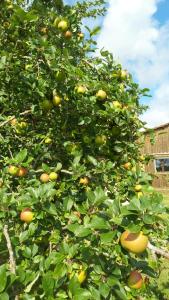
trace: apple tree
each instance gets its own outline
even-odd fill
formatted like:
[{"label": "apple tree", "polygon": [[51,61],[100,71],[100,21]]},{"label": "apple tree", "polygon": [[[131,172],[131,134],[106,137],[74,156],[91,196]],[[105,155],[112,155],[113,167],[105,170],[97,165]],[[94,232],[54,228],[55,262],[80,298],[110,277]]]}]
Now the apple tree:
[{"label": "apple tree", "polygon": [[114,60],[112,54],[102,49],[96,56],[97,45],[94,37],[99,27],[90,28],[82,23],[85,18],[95,18],[105,13],[105,1],[101,0],[78,2],[73,6],[64,4],[61,0],[35,0],[27,3],[23,1],[1,0],[0,5],[0,134],[0,300],[17,299],[29,300],[40,299],[56,300],[67,299],[81,300],[118,299],[163,299],[163,293],[157,287],[161,255],[168,257],[166,242],[169,228],[161,196],[156,193],[151,186],[151,177],[143,171],[146,158],[141,155],[140,142],[144,125],[139,118],[144,109],[139,103],[140,96],[146,95],[147,90],[141,90],[126,70]]}]

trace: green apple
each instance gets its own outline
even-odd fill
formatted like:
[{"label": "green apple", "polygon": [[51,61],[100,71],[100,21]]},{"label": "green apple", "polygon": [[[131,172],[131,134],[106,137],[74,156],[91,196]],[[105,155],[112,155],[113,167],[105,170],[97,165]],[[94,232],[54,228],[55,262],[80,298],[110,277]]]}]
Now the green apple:
[{"label": "green apple", "polygon": [[108,138],[104,135],[98,135],[97,137],[96,135],[95,142],[97,145],[102,145],[106,143],[107,139]]},{"label": "green apple", "polygon": [[47,111],[51,110],[53,106],[51,101],[50,101],[46,99],[45,101],[44,99],[42,103],[41,101],[41,108],[46,111]]}]

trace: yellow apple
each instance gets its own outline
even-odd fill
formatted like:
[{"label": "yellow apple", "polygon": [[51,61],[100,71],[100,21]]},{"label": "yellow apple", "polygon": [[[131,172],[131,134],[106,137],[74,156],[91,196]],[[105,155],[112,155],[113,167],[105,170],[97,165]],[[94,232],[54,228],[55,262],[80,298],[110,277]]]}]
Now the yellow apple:
[{"label": "yellow apple", "polygon": [[59,22],[57,26],[58,29],[62,31],[67,31],[68,27],[68,22],[66,20],[63,20],[59,21]]},{"label": "yellow apple", "polygon": [[103,90],[99,90],[96,94],[97,99],[101,100],[105,100],[107,97],[107,93]]},{"label": "yellow apple", "polygon": [[54,95],[53,98],[53,102],[54,106],[58,106],[61,102],[61,97],[57,95]]},{"label": "yellow apple", "polygon": [[20,213],[20,220],[26,222],[26,223],[30,223],[33,219],[34,214],[33,213],[31,210],[32,209],[26,208]]},{"label": "yellow apple", "polygon": [[138,254],[144,252],[147,247],[148,243],[148,237],[146,236],[141,232],[137,233],[133,233],[128,230],[125,230],[121,235],[120,240],[122,247],[131,252]]},{"label": "yellow apple", "polygon": [[58,176],[59,175],[55,172],[51,172],[49,175],[49,179],[53,181],[57,180]]},{"label": "yellow apple", "polygon": [[141,273],[136,270],[135,270],[131,272],[128,279],[128,284],[130,288],[136,289],[140,289],[142,287],[143,283],[143,279]]},{"label": "yellow apple", "polygon": [[76,87],[76,90],[78,94],[84,94],[86,91],[87,90],[85,86],[80,85]]},{"label": "yellow apple", "polygon": [[17,175],[17,174],[19,170],[19,168],[15,166],[12,165],[8,167],[8,172],[12,175]]},{"label": "yellow apple", "polygon": [[140,192],[142,189],[142,185],[138,184],[135,186],[135,191],[138,192]]},{"label": "yellow apple", "polygon": [[79,39],[83,39],[84,38],[84,34],[81,32],[79,32],[78,35]]},{"label": "yellow apple", "polygon": [[139,200],[140,198],[141,197],[143,196],[143,192],[137,192],[137,196]]},{"label": "yellow apple", "polygon": [[45,139],[45,143],[47,144],[51,144],[52,143],[52,139],[48,137]]},{"label": "yellow apple", "polygon": [[88,185],[89,181],[90,180],[86,177],[82,177],[84,178],[80,178],[79,183],[83,185]]},{"label": "yellow apple", "polygon": [[128,72],[125,70],[121,70],[120,73],[120,77],[123,81],[124,80],[128,77]]},{"label": "yellow apple", "polygon": [[121,109],[122,108],[122,104],[118,101],[113,101],[113,103],[112,103],[114,108]]},{"label": "yellow apple", "polygon": [[81,271],[80,271],[77,277],[80,284],[82,284],[86,279],[87,275],[85,271],[83,270]]}]

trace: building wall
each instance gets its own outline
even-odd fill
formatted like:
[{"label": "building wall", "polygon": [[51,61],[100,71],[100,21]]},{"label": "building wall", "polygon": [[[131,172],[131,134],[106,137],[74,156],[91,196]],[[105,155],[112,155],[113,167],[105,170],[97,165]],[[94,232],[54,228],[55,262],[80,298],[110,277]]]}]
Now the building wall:
[{"label": "building wall", "polygon": [[145,134],[145,141],[143,149],[143,154],[147,155],[151,155],[155,158],[149,162],[145,169],[148,173],[150,173],[156,176],[155,177],[153,181],[153,185],[154,187],[163,188],[169,188],[169,172],[157,172],[156,169],[155,163],[155,159],[165,158],[169,158],[169,125],[162,128],[155,129],[154,134],[155,132],[155,143],[151,144],[150,138],[150,134]]}]

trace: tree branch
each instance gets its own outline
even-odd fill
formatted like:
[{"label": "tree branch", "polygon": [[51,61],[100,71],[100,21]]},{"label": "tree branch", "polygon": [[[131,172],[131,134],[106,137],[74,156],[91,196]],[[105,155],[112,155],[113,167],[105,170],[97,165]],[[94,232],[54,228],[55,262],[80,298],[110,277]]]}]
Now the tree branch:
[{"label": "tree branch", "polygon": [[153,245],[150,243],[148,243],[148,247],[152,252],[154,256],[154,253],[158,254],[168,259],[169,259],[169,252],[166,251]]},{"label": "tree branch", "polygon": [[8,225],[4,225],[3,232],[6,239],[8,251],[9,253],[9,261],[10,269],[11,273],[16,274],[16,265],[14,257],[14,253],[13,252],[11,243],[8,231]]},{"label": "tree branch", "polygon": [[[0,127],[2,127],[14,119],[15,119],[15,116],[11,116],[8,120],[5,121],[0,124]],[[32,111],[31,110],[27,110],[19,114],[20,116],[28,114]]]}]

